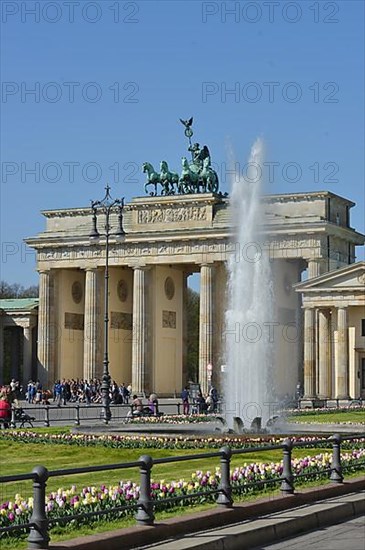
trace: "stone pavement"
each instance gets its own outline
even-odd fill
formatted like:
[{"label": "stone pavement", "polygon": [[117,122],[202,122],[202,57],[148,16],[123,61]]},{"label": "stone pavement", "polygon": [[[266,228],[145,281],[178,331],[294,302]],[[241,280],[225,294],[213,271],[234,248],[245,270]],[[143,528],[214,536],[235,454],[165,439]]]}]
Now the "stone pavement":
[{"label": "stone pavement", "polygon": [[[319,502],[300,506],[292,509],[264,515],[228,526],[195,533],[170,539],[161,543],[138,547],[138,550],[236,550],[273,549],[278,550],[282,548],[300,550],[306,550],[308,545],[304,541],[301,547],[297,545],[297,538],[282,542],[283,538],[315,529],[315,532],[308,535],[313,542],[323,536],[323,527],[334,524],[347,518],[362,514],[362,517],[355,520],[358,527],[356,540],[351,534],[351,527],[343,528],[354,545],[344,544],[345,534],[343,534],[341,544],[330,542],[331,536],[337,528],[341,533],[341,526],[327,528],[327,538],[328,546],[308,546],[309,550],[344,550],[365,550],[365,532],[363,528],[361,542],[361,521],[364,527],[365,499],[365,490],[357,493],[326,499]],[[273,541],[282,541],[273,545],[268,545]]]},{"label": "stone pavement", "polygon": [[361,516],[336,525],[324,527],[319,529],[297,537],[284,540],[278,543],[263,545],[252,550],[345,550],[365,550],[365,516]]}]

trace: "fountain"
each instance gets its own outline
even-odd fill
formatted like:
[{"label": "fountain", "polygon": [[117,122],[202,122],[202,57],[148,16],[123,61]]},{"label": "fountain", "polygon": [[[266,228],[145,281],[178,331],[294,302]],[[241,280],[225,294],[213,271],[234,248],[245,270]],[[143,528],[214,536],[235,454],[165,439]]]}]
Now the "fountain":
[{"label": "fountain", "polygon": [[236,233],[234,238],[235,252],[229,260],[228,307],[226,314],[226,360],[227,370],[225,384],[225,417],[229,428],[243,430],[248,428],[252,431],[260,432],[272,415],[272,405],[274,401],[274,377],[273,345],[270,341],[269,334],[270,322],[273,318],[273,288],[268,254],[263,248],[259,232],[259,225],[265,215],[261,210],[263,151],[263,143],[259,138],[252,147],[245,176],[237,175],[234,179],[231,192],[231,206],[234,226]]}]

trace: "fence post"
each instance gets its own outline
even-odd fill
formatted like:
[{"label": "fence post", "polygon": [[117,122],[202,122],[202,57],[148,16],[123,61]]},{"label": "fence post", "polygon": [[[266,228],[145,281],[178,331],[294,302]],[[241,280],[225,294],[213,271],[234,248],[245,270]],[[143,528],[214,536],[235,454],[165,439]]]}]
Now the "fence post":
[{"label": "fence post", "polygon": [[45,427],[49,427],[50,426],[49,417],[49,407],[47,404],[45,407],[45,414],[44,425]]},{"label": "fence post", "polygon": [[140,466],[140,493],[138,501],[138,509],[135,516],[137,523],[141,525],[152,525],[154,521],[153,506],[151,498],[151,470],[153,463],[152,457],[148,455],[144,455],[139,458]]},{"label": "fence post", "polygon": [[291,456],[293,444],[291,439],[286,439],[283,443],[283,471],[281,476],[282,480],[281,486],[280,488],[283,493],[288,494],[294,494],[294,486],[293,482],[294,478],[292,472],[292,465],[291,461],[292,457]]},{"label": "fence post", "polygon": [[49,545],[48,524],[48,520],[45,511],[45,504],[46,484],[48,477],[48,470],[42,466],[38,466],[33,469],[32,473],[34,474],[33,489],[33,511],[30,521],[33,525],[30,530],[30,533],[28,539],[28,549],[48,549]]},{"label": "fence post", "polygon": [[76,426],[80,426],[80,407],[81,406],[77,405],[75,407],[75,424]]},{"label": "fence post", "polygon": [[335,434],[332,438],[333,444],[333,451],[331,465],[331,473],[330,478],[331,482],[336,483],[342,483],[343,479],[341,463],[341,434]]},{"label": "fence post", "polygon": [[219,487],[219,494],[217,500],[217,504],[221,506],[227,507],[231,507],[233,502],[232,495],[232,490],[230,480],[230,462],[232,454],[230,447],[226,446],[220,449],[221,458],[220,462],[221,472],[221,481]]}]

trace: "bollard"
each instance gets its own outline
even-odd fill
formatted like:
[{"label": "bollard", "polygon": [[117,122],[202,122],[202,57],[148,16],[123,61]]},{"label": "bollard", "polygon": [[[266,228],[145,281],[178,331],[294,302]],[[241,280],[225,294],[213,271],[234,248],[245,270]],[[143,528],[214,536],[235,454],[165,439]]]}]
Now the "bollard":
[{"label": "bollard", "polygon": [[177,403],[177,410],[178,408],[177,414],[180,415],[181,414],[180,407],[181,404],[179,403]]},{"label": "bollard", "polygon": [[16,428],[15,412],[15,408],[13,407],[12,406],[11,413],[10,428]]},{"label": "bollard", "polygon": [[48,477],[48,470],[42,466],[38,466],[33,469],[34,478],[33,485],[33,511],[30,521],[33,525],[30,530],[30,533],[28,539],[28,550],[38,549],[36,550],[44,549],[48,549],[49,545],[48,524],[48,520],[45,511],[45,504],[46,484]]},{"label": "bollard", "polygon": [[81,406],[77,405],[75,407],[75,422],[74,422],[76,426],[80,426],[80,407]]},{"label": "bollard", "polygon": [[218,505],[223,506],[227,508],[232,506],[233,502],[232,495],[232,490],[230,480],[230,462],[232,454],[230,447],[226,446],[220,449],[221,459],[220,463],[221,467],[221,481],[219,487],[219,494],[216,502]]},{"label": "bollard", "polygon": [[154,521],[153,506],[151,498],[151,470],[153,463],[152,457],[148,455],[144,455],[139,458],[140,464],[140,493],[138,501],[138,509],[135,516],[137,523],[141,525],[152,525]]},{"label": "bollard", "polygon": [[45,427],[49,427],[50,426],[49,417],[49,407],[47,404],[45,407],[45,416],[44,425]]},{"label": "bollard", "polygon": [[332,438],[333,444],[333,451],[331,465],[331,470],[330,481],[334,483],[342,483],[343,479],[341,463],[341,434],[335,434]]},{"label": "bollard", "polygon": [[294,494],[294,485],[293,483],[294,477],[292,473],[291,454],[293,445],[291,439],[286,439],[283,443],[283,470],[281,478],[282,480],[281,486],[280,488],[283,493],[288,494]]}]

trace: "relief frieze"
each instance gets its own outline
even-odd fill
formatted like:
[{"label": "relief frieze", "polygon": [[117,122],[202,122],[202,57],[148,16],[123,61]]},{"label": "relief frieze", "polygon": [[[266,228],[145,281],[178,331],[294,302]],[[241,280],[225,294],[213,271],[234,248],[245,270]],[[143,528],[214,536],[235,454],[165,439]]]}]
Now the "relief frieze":
[{"label": "relief frieze", "polygon": [[[222,261],[229,258],[233,254],[239,253],[239,243],[225,239],[215,242],[208,240],[200,240],[195,238],[188,241],[177,241],[157,243],[149,246],[145,243],[129,244],[119,247],[113,246],[110,250],[110,259],[113,264],[121,258],[127,260],[135,258],[166,256],[212,255],[212,261]],[[47,248],[40,249],[38,253],[38,261],[43,262],[61,262],[74,261],[101,260],[105,258],[105,246],[75,246],[68,249],[66,247],[57,249]],[[297,257],[306,256],[311,249],[317,256],[322,247],[321,239],[286,239],[280,240],[268,240],[262,243],[263,249],[267,249],[272,255],[287,250],[293,251]],[[220,256],[214,258],[215,254]]]},{"label": "relief frieze", "polygon": [[111,315],[111,321],[110,325],[111,329],[124,330],[132,330],[133,324],[132,319],[132,315],[131,313],[121,312],[113,312],[112,310]]},{"label": "relief frieze", "polygon": [[201,221],[207,219],[207,210],[206,206],[190,206],[188,207],[158,208],[152,208],[144,210],[138,210],[137,215],[137,223],[140,224],[163,223],[176,223],[188,221]]},{"label": "relief frieze", "polygon": [[65,313],[64,329],[79,330],[84,330],[84,315],[82,314],[66,312]]},{"label": "relief frieze", "polygon": [[165,328],[169,328],[176,329],[176,313],[175,311],[171,311],[163,310],[162,313],[162,327]]}]

